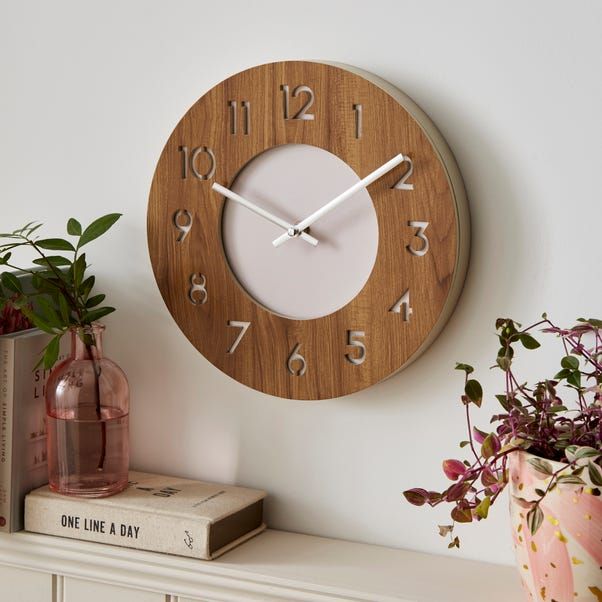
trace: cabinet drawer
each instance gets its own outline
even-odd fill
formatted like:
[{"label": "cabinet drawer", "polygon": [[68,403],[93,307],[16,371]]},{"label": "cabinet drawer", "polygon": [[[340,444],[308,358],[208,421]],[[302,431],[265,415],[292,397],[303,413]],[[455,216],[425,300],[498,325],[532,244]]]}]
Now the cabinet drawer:
[{"label": "cabinet drawer", "polygon": [[65,578],[64,585],[64,602],[135,602],[165,602],[166,598],[165,594],[151,592],[90,581],[71,578]]},{"label": "cabinet drawer", "polygon": [[52,575],[44,573],[0,565],[0,599],[12,602],[52,602]]}]

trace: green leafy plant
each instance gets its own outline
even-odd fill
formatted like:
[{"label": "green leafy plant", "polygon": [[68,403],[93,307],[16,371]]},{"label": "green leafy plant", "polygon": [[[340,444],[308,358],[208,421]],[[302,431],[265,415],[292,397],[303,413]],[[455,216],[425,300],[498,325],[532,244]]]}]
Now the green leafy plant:
[{"label": "green leafy plant", "polygon": [[[541,321],[524,328],[512,319],[497,319],[496,330],[500,346],[493,369],[499,369],[504,375],[504,391],[495,396],[502,410],[491,417],[491,429],[482,430],[472,425],[470,409],[474,406],[480,409],[483,399],[483,387],[472,375],[474,367],[463,363],[456,364],[456,369],[464,372],[464,391],[460,398],[466,415],[468,438],[460,442],[460,447],[470,450],[471,460],[447,459],[443,461],[443,472],[454,483],[442,491],[431,491],[417,487],[403,492],[405,497],[411,504],[436,506],[442,503],[450,503],[452,524],[439,526],[440,535],[450,537],[449,547],[459,547],[461,541],[454,533],[455,523],[467,523],[486,519],[490,509],[509,482],[507,463],[509,454],[522,450],[537,456],[528,460],[532,467],[550,479],[544,489],[535,489],[536,499],[525,501],[529,507],[527,518],[530,531],[534,534],[542,524],[543,514],[539,504],[558,484],[587,485],[581,477],[585,470],[595,487],[592,493],[600,496],[602,489],[602,320],[581,318],[571,328],[561,328],[552,323],[544,313]],[[518,346],[531,351],[541,346],[531,333],[540,326],[544,334],[553,336],[560,340],[562,353],[554,374],[530,386],[518,379],[513,369],[515,353]],[[561,469],[555,470],[549,460],[563,462]]]},{"label": "green leafy plant", "polygon": [[[83,247],[103,235],[120,218],[121,214],[113,213],[98,218],[85,228],[74,217],[68,220],[66,230],[72,241],[61,238],[42,238],[37,234],[43,223],[31,222],[11,233],[0,233],[0,268],[6,268],[0,275],[0,312],[10,306],[20,311],[33,325],[53,336],[40,359],[46,369],[52,367],[58,358],[60,338],[71,328],[79,327],[80,336],[85,337],[84,342],[90,348],[94,343],[86,327],[114,311],[113,307],[103,305],[105,294],[93,293],[96,277],[87,273],[89,266]],[[14,266],[12,257],[15,250],[24,247],[33,250],[36,256],[31,267]],[[31,287],[26,290],[19,276],[27,274],[31,279]]]}]

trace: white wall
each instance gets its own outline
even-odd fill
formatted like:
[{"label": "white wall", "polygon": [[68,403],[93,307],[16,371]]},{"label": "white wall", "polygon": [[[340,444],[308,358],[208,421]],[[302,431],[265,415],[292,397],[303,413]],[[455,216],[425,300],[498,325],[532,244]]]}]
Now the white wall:
[{"label": "white wall", "polygon": [[[285,2],[203,1],[37,2],[3,0],[0,10],[0,176],[1,230],[16,227],[31,219],[43,219],[54,236],[72,214],[85,222],[108,211],[123,211],[124,218],[107,238],[88,250],[101,285],[119,311],[109,319],[109,354],[123,366],[132,382],[132,461],[137,468],[264,487],[271,493],[267,520],[275,527],[394,546],[448,553],[434,526],[445,521],[446,512],[417,509],[402,502],[401,490],[415,485],[443,486],[439,460],[458,454],[456,442],[463,437],[462,411],[457,399],[462,376],[452,370],[455,360],[477,363],[490,395],[501,385],[498,373],[487,371],[496,350],[492,321],[501,314],[529,322],[546,310],[559,321],[600,312],[602,113],[602,4],[596,1],[459,1]],[[475,236],[466,288],[451,322],[430,350],[405,372],[360,394],[322,403],[302,403],[271,398],[243,387],[214,369],[185,339],[166,310],[151,272],[145,230],[147,195],[157,158],[176,122],[199,96],[228,75],[255,64],[289,58],[321,58],[353,64],[384,77],[408,93],[429,113],[451,145],[466,180]],[[487,523],[463,529],[463,548],[454,554],[500,562],[512,562],[504,499]],[[533,376],[540,361],[525,365],[525,376]]]}]

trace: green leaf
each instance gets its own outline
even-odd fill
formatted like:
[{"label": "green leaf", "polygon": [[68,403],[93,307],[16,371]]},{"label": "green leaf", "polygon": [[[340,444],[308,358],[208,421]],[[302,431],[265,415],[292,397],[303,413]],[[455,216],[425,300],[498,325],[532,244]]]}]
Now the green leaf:
[{"label": "green leaf", "polygon": [[18,279],[15,275],[9,272],[4,272],[0,275],[0,279],[4,287],[9,290],[16,293],[22,294],[23,290],[21,284]]},{"label": "green leaf", "polygon": [[543,521],[544,517],[543,513],[537,504],[534,507],[530,509],[528,513],[526,518],[529,529],[532,535],[536,533],[540,527]]},{"label": "green leaf", "polygon": [[21,311],[35,326],[41,330],[50,334],[56,335],[56,329],[49,324],[42,318],[25,306],[21,307]]},{"label": "green leaf", "polygon": [[57,361],[59,353],[60,340],[63,334],[53,337],[46,347],[44,353],[43,360],[43,364],[45,369],[51,369]]},{"label": "green leaf", "polygon": [[520,341],[524,347],[531,350],[540,347],[540,343],[530,335],[526,333],[524,333],[519,336]]},{"label": "green leaf", "polygon": [[67,325],[70,323],[70,314],[71,312],[68,304],[66,300],[62,294],[58,294],[59,310],[64,324]]},{"label": "green leaf", "polygon": [[75,288],[78,289],[82,283],[83,277],[87,266],[86,261],[85,253],[78,258],[73,266],[73,279]]},{"label": "green leaf", "polygon": [[482,500],[476,508],[476,514],[482,519],[486,519],[488,515],[489,510],[491,503],[491,498],[488,496]]},{"label": "green leaf", "polygon": [[563,357],[561,361],[561,366],[566,369],[571,370],[579,370],[579,361],[577,357],[570,355],[566,355],[568,356]]},{"label": "green leaf", "polygon": [[41,239],[35,243],[40,248],[48,250],[65,251],[76,251],[72,244],[68,241],[63,239],[57,238]]},{"label": "green leaf", "polygon": [[462,448],[468,445],[469,445],[470,441],[466,440],[464,440],[459,443],[459,447]]},{"label": "green leaf", "polygon": [[93,288],[95,283],[95,276],[91,275],[82,282],[80,292],[83,298],[86,299]]},{"label": "green leaf", "polygon": [[71,265],[71,261],[63,256],[56,255],[54,256],[49,256],[42,258],[38,258],[32,261],[34,264],[43,266],[54,267],[58,268],[64,266]]},{"label": "green leaf", "polygon": [[602,486],[602,470],[599,465],[589,461],[588,468],[588,474],[591,481],[594,485],[598,486]]},{"label": "green leaf", "polygon": [[502,370],[507,372],[510,368],[511,364],[511,360],[509,358],[505,357],[498,356],[496,359],[497,364]]},{"label": "green leaf", "polygon": [[106,295],[102,294],[98,294],[91,297],[86,301],[86,308],[92,308],[98,305],[103,302],[106,296]]},{"label": "green leaf", "polygon": [[103,234],[123,215],[118,213],[112,213],[99,218],[92,222],[83,232],[79,241],[78,246],[80,248]]},{"label": "green leaf", "polygon": [[9,261],[12,254],[11,252],[8,252],[1,257],[0,258],[0,264],[5,264]]},{"label": "green leaf", "polygon": [[70,218],[67,223],[67,233],[74,236],[80,236],[82,233],[82,228],[80,223],[74,218]]},{"label": "green leaf", "polygon": [[593,448],[589,446],[581,446],[576,449],[574,453],[575,459],[578,460],[586,458],[597,458],[601,456],[602,452]]},{"label": "green leaf", "polygon": [[483,394],[482,388],[479,382],[475,379],[471,379],[466,382],[465,389],[465,393],[469,399],[479,407],[481,406]]},{"label": "green leaf", "polygon": [[63,325],[59,316],[51,302],[44,296],[39,296],[37,300],[38,305],[43,315],[44,320],[51,326],[56,328],[60,328],[65,325]]},{"label": "green leaf", "polygon": [[484,440],[481,447],[481,454],[485,459],[489,458],[494,455],[499,451],[500,447],[500,443],[498,438],[494,433],[490,433]]},{"label": "green leaf", "polygon": [[568,384],[572,385],[577,388],[581,388],[581,373],[577,370],[578,371],[571,372],[571,374],[566,379]]},{"label": "green leaf", "polygon": [[547,461],[540,458],[529,458],[527,461],[539,472],[546,475],[551,476],[554,472],[551,464]]},{"label": "green leaf", "polygon": [[98,320],[107,315],[115,311],[115,308],[107,306],[101,308],[95,309],[85,314],[84,318],[84,322],[88,324]]},{"label": "green leaf", "polygon": [[474,373],[474,368],[471,366],[467,364],[463,363],[456,363],[455,369],[464,371],[467,375],[472,373],[473,371]]},{"label": "green leaf", "polygon": [[579,477],[571,474],[569,475],[560,475],[557,479],[558,484],[566,484],[585,485],[586,483]]}]

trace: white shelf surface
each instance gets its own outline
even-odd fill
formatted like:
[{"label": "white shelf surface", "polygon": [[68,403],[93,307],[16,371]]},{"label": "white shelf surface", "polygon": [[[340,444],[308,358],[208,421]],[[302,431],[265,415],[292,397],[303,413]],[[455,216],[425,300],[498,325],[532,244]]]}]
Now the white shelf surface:
[{"label": "white shelf surface", "polygon": [[271,601],[291,600],[309,602],[341,601],[384,602],[518,602],[523,598],[516,568],[454,558],[272,530],[269,530],[214,561],[200,561],[179,557],[23,532],[0,536],[0,564],[58,575],[60,579],[81,579],[164,594],[167,600],[198,600],[214,602]]}]

